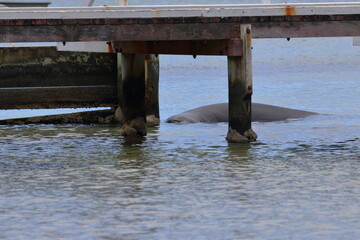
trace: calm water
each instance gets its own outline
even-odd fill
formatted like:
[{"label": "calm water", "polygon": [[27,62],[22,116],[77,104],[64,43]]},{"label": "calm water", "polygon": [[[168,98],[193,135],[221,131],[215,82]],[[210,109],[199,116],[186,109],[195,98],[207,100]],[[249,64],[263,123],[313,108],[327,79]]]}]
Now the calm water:
[{"label": "calm water", "polygon": [[[271,123],[254,123],[253,127],[259,136],[258,142],[247,145],[228,144],[225,140],[227,124],[203,124],[175,125],[162,122],[159,128],[150,129],[147,137],[139,140],[124,140],[119,134],[120,127],[97,125],[42,125],[0,126],[0,239],[360,239],[360,89],[360,47],[353,47],[351,38],[293,39],[289,42],[284,39],[254,40],[254,101],[258,102],[319,112],[321,115],[299,120]],[[163,121],[169,116],[197,106],[227,101],[227,84],[226,59],[221,57],[187,57],[161,56],[161,113]],[[0,111],[1,118],[13,117],[14,112]],[[17,110],[18,115],[30,113]]]}]

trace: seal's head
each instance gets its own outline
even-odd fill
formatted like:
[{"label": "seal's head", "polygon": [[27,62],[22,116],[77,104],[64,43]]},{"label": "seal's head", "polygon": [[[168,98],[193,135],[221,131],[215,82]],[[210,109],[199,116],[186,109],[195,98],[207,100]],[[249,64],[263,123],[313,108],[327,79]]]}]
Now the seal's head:
[{"label": "seal's head", "polygon": [[168,123],[174,123],[181,124],[196,123],[200,121],[194,117],[193,114],[189,113],[181,113],[183,114],[179,114],[172,116],[165,121]]}]

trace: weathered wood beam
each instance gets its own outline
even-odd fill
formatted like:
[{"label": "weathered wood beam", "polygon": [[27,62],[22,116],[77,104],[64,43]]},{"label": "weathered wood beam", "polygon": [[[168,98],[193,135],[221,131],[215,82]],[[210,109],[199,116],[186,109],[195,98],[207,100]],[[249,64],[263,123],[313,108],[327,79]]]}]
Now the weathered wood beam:
[{"label": "weathered wood beam", "polygon": [[32,117],[9,119],[0,120],[0,125],[25,124],[64,124],[68,123],[75,124],[109,124],[114,123],[114,111],[110,109],[111,110],[102,110],[82,112],[63,114],[51,115]]},{"label": "weathered wood beam", "polygon": [[92,86],[88,87],[68,87],[46,88],[0,88],[0,109],[30,109],[53,108],[69,108],[90,107],[113,106],[117,104],[117,98],[116,87],[112,86]]},{"label": "weathered wood beam", "polygon": [[316,3],[294,4],[273,4],[269,5],[251,4],[176,6],[143,6],[78,8],[6,8],[0,9],[0,42],[19,42],[93,41],[155,41],[178,40],[204,40],[231,39],[238,35],[237,24],[253,24],[253,38],[296,37],[359,36],[360,16],[360,3],[354,2],[350,3]]},{"label": "weathered wood beam", "polygon": [[147,132],[146,127],[146,116],[145,93],[145,59],[144,55],[140,54],[121,54],[122,76],[121,86],[118,89],[122,92],[119,92],[119,100],[120,110],[122,111],[121,115],[123,116],[124,123],[121,130],[121,135],[126,136],[145,136]]},{"label": "weathered wood beam", "polygon": [[270,22],[265,24],[263,23],[255,23],[251,24],[253,31],[253,38],[294,38],[317,37],[343,37],[360,36],[360,21],[319,21],[317,22]]},{"label": "weathered wood beam", "polygon": [[94,20],[83,20],[84,23],[79,23],[75,19],[73,24],[71,20],[67,21],[57,20],[63,22],[58,24],[49,20],[44,20],[44,24],[37,24],[40,20],[34,23],[30,22],[12,23],[9,26],[5,21],[0,21],[0,42],[57,42],[96,41],[156,41],[179,40],[196,40],[203,39],[208,40],[229,39],[234,38],[239,34],[237,24],[223,24],[219,23],[203,24],[196,23],[192,24],[128,24],[116,23],[116,19],[114,24],[107,24],[112,19],[108,19],[102,24],[98,24],[90,23]]},{"label": "weathered wood beam", "polygon": [[228,57],[228,65],[229,109],[229,130],[226,138],[228,142],[245,143],[257,140],[257,136],[251,127],[251,98],[253,90],[252,77],[252,55],[251,51],[252,46],[251,29],[251,25],[242,25],[240,38],[243,40],[243,56]]},{"label": "weathered wood beam", "polygon": [[242,44],[241,40],[237,39],[231,39],[229,40],[213,40],[191,41],[130,41],[116,42],[114,45],[115,51],[123,53],[130,53],[153,54],[167,54],[200,55],[213,55],[236,56],[242,56]]},{"label": "weathered wood beam", "polygon": [[54,19],[22,20],[0,20],[0,42],[59,42],[94,41],[161,41],[184,40],[211,40],[234,39],[239,35],[239,24],[251,24],[253,27],[253,38],[321,37],[342,36],[360,36],[360,14],[356,15],[306,16],[277,16],[210,18],[183,18],[165,19],[161,18],[149,19]]},{"label": "weathered wood beam", "polygon": [[42,87],[69,86],[83,86],[106,85],[111,85],[116,86],[116,54],[77,52],[58,52],[56,47],[13,47],[7,48],[0,48],[0,88]]},{"label": "weathered wood beam", "polygon": [[[146,126],[156,126],[160,124],[159,98],[159,71],[160,73],[159,64],[159,56],[153,54],[149,55],[144,55],[145,63],[144,61],[145,81],[145,97],[146,119]],[[122,62],[124,58],[120,52],[118,55],[118,85],[117,83],[118,100],[119,100],[117,108],[115,112],[115,119],[118,123],[123,124],[125,123],[123,107],[124,108],[125,101],[123,98],[124,90],[123,73],[122,74],[123,63]],[[125,54],[125,57],[129,55],[130,54]]]}]

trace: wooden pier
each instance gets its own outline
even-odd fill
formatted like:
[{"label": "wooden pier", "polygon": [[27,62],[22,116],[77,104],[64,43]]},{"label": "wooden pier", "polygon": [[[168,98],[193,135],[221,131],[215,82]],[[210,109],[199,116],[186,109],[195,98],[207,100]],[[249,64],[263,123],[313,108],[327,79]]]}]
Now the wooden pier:
[{"label": "wooden pier", "polygon": [[[310,4],[286,4],[218,5],[172,6],[81,7],[73,8],[0,8],[0,42],[70,42],[108,41],[112,52],[121,53],[121,73],[117,81],[108,85],[117,86],[115,91],[110,93],[109,99],[117,99],[108,106],[118,106],[118,115],[123,119],[123,136],[146,135],[146,118],[149,105],[156,106],[157,92],[149,95],[147,87],[152,84],[148,79],[152,71],[150,54],[224,55],[228,57],[229,87],[229,131],[226,139],[230,142],[247,142],[256,140],[256,135],[251,128],[251,99],[252,91],[251,38],[279,38],[360,36],[360,3],[326,3]],[[94,89],[78,86],[81,93],[76,97],[80,107],[81,99],[94,93]],[[10,90],[0,81],[0,96]],[[27,91],[27,99],[32,89],[22,89],[17,86],[17,96],[21,96],[21,91]],[[36,94],[42,94],[37,89]]]}]

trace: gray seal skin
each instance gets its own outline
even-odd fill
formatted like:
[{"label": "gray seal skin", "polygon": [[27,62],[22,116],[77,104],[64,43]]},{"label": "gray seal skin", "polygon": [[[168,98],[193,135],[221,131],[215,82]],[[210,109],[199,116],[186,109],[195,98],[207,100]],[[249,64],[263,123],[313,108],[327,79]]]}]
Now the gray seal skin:
[{"label": "gray seal skin", "polygon": [[[200,107],[192,109],[176,115],[172,116],[165,121],[171,123],[187,124],[188,123],[209,123],[228,122],[229,113],[228,110],[228,103],[221,103],[217,104],[213,104]],[[308,116],[318,114],[314,112],[304,111],[270,105],[256,103],[252,103],[252,121],[257,122],[262,122],[281,121],[289,119],[303,118]]]}]

